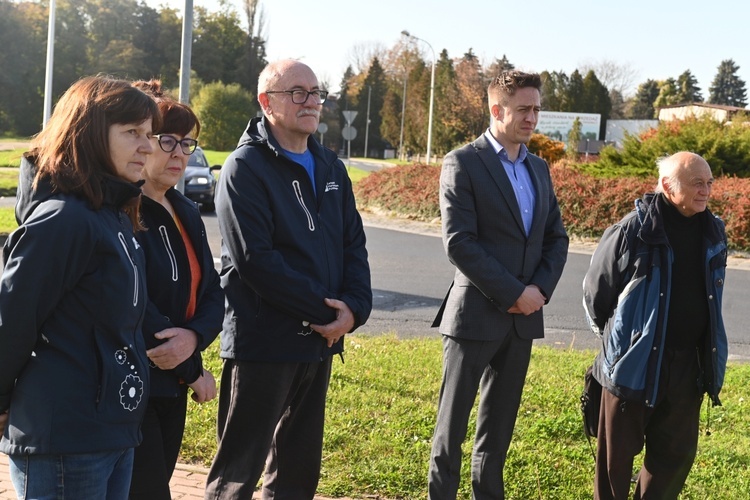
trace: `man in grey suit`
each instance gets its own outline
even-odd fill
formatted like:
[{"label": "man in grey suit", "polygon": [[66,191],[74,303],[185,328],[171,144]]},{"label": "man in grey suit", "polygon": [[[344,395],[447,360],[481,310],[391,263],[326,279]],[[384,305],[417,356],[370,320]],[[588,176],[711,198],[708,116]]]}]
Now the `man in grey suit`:
[{"label": "man in grey suit", "polygon": [[526,146],[536,126],[540,109],[540,75],[507,70],[492,81],[487,89],[492,122],[487,131],[473,142],[449,153],[443,161],[440,185],[440,199],[443,239],[447,255],[456,268],[454,280],[434,324],[443,336],[443,377],[429,470],[429,496],[431,500],[456,498],[459,485],[462,443],[466,436],[469,416],[479,388],[480,396],[475,443],[472,455],[472,487],[474,499],[504,499],[503,469],[515,422],[530,358],[532,340],[544,336],[542,306],[548,302],[559,280],[567,257],[568,241],[546,161],[528,152]]}]

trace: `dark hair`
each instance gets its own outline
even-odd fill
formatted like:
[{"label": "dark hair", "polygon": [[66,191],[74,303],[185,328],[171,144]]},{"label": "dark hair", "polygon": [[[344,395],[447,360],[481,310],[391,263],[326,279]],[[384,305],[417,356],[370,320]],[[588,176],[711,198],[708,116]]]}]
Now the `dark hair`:
[{"label": "dark hair", "polygon": [[488,87],[488,96],[491,100],[494,98],[500,101],[502,105],[507,104],[507,99],[515,94],[518,89],[527,87],[531,87],[541,91],[542,83],[541,76],[536,73],[527,73],[515,70],[504,71],[493,79]]},{"label": "dark hair", "polygon": [[184,137],[194,130],[196,138],[200,132],[200,123],[196,115],[188,105],[179,102],[170,96],[165,94],[161,87],[161,81],[157,79],[152,79],[147,81],[143,80],[135,81],[132,85],[150,95],[154,98],[163,117],[163,123],[159,130],[154,129],[154,133],[173,133]]},{"label": "dark hair", "polygon": [[[155,102],[150,96],[132,86],[129,82],[106,76],[92,76],[79,79],[60,98],[46,126],[32,141],[29,157],[33,157],[37,170],[34,187],[38,186],[39,178],[48,177],[55,191],[74,194],[88,200],[94,209],[101,208],[103,201],[102,179],[107,176],[117,176],[116,168],[112,162],[109,144],[109,127],[115,124],[140,123],[151,117],[153,129],[161,127],[161,115]],[[135,224],[137,220],[137,203],[127,211]]]}]

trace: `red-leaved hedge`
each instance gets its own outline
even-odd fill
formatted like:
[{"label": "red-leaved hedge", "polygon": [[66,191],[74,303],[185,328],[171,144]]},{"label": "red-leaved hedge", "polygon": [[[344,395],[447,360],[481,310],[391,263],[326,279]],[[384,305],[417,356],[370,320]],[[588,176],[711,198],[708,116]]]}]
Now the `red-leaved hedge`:
[{"label": "red-leaved hedge", "polygon": [[[634,208],[635,199],[654,189],[656,181],[633,177],[624,177],[608,179],[586,175],[559,162],[551,167],[551,173],[566,228],[570,234],[585,237],[599,237],[608,226],[617,221]],[[355,194],[360,206],[391,211],[408,218],[430,221],[440,216],[438,198],[440,167],[420,164],[381,169],[355,184]],[[733,177],[719,177],[714,183],[709,208],[725,221],[730,249],[750,251],[750,180]]]}]

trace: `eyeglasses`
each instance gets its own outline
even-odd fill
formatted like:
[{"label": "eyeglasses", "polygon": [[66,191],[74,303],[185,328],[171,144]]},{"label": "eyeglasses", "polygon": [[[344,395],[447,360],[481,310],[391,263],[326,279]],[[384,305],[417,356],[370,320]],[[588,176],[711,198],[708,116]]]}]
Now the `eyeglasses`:
[{"label": "eyeglasses", "polygon": [[319,90],[307,91],[298,89],[296,90],[270,91],[266,91],[267,94],[277,94],[281,93],[290,95],[293,103],[298,104],[305,104],[310,95],[314,97],[318,104],[323,104],[328,96],[329,92],[324,90]]},{"label": "eyeglasses", "polygon": [[186,155],[191,155],[195,150],[198,144],[197,140],[189,138],[179,140],[174,136],[166,134],[159,134],[152,136],[157,139],[157,140],[162,151],[169,153],[173,152],[179,144],[183,153]]}]

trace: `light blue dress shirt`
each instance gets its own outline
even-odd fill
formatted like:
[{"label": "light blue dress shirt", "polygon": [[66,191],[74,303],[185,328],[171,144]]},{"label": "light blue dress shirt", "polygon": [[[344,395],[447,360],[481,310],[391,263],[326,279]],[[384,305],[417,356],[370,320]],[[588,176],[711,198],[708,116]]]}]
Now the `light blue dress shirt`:
[{"label": "light blue dress shirt", "polygon": [[504,168],[513,188],[521,214],[524,227],[527,237],[530,232],[531,226],[533,219],[536,193],[527,167],[524,162],[527,156],[528,150],[525,144],[521,144],[519,154],[515,161],[510,161],[505,149],[492,135],[488,129],[484,134],[495,150]]}]

